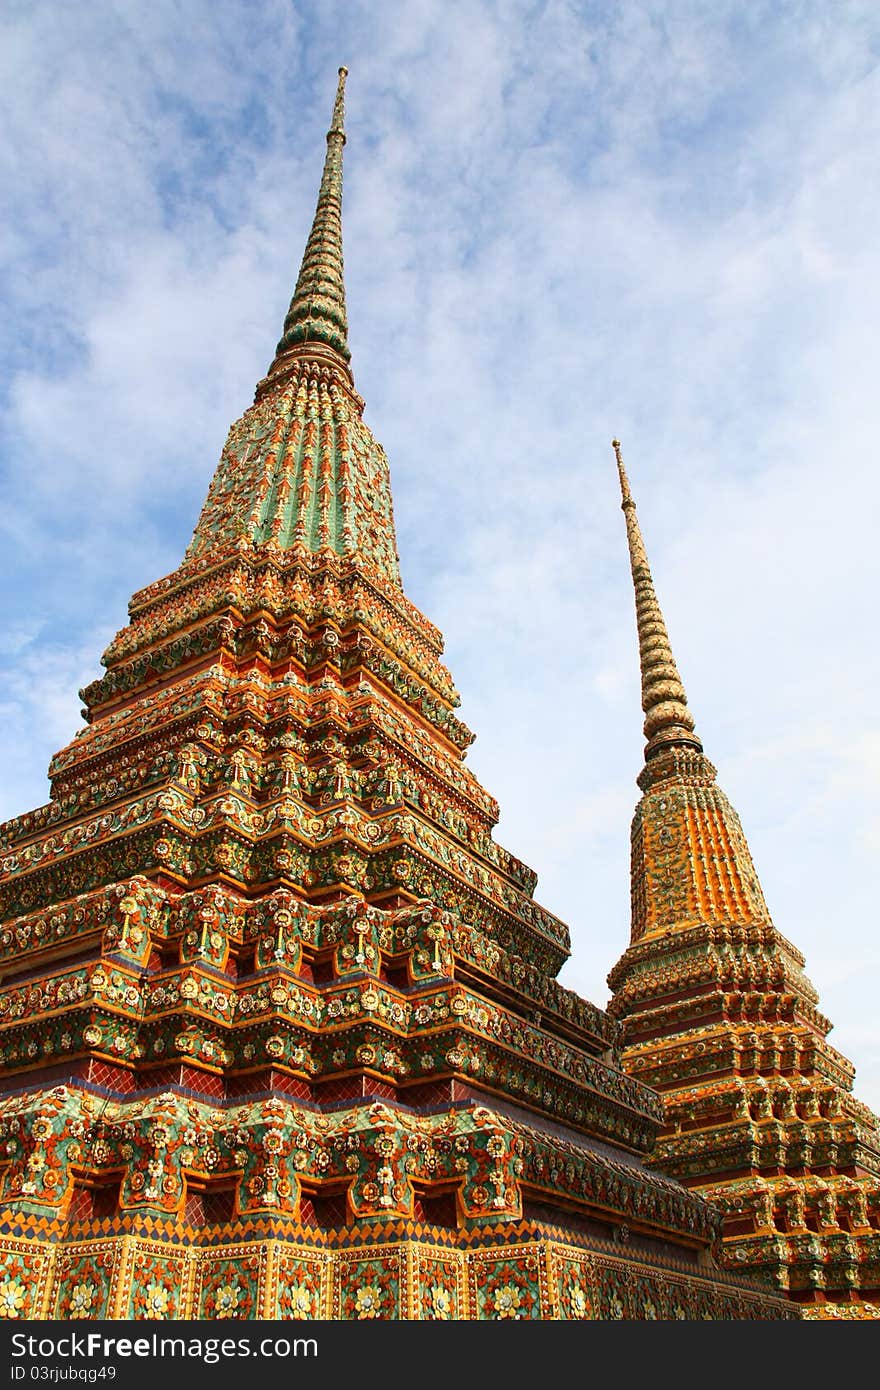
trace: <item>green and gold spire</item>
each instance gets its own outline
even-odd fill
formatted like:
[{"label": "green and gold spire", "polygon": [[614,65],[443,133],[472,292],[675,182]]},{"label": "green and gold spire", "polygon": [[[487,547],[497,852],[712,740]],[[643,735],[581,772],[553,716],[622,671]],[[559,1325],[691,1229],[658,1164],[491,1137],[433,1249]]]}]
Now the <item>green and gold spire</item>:
[{"label": "green and gold spire", "polygon": [[342,208],[343,152],[346,139],[344,128],[344,91],[348,68],[339,68],[339,79],[330,128],[327,134],[327,150],[315,214],[294,293],[285,319],[283,333],[276,350],[276,367],[281,359],[286,363],[290,354],[306,348],[311,352],[327,348],[348,364],[351,355],[347,340],[347,322],[345,298],[341,216]]},{"label": "green and gold spire", "polygon": [[620,442],[614,439],[613,443],[619,475],[635,595],[641,671],[642,707],[645,714],[646,761],[669,746],[687,746],[702,752],[702,744],[694,732],[695,722],[688,708],[686,695],[673,655],[666,627],[656,593],[622,457]]},{"label": "green and gold spire", "polygon": [[247,545],[275,552],[288,560],[297,556],[349,562],[377,585],[401,590],[388,463],[384,452],[362,419],[363,401],[354,389],[347,336],[341,220],[345,66],[341,68],[328,138],[327,150],[315,215],[283,333],[267,375],[257,386],[254,405],[232,426],[186,557],[187,565],[215,563],[220,556]]}]

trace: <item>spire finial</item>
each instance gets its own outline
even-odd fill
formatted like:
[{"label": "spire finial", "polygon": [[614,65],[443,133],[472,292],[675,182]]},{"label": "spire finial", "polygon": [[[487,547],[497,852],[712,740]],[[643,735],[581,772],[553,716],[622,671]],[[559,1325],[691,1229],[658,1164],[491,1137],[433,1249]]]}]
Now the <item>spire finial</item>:
[{"label": "spire finial", "polygon": [[327,149],[314,220],[306,246],[299,275],[269,376],[272,380],[289,365],[290,359],[306,356],[332,360],[338,368],[342,366],[351,382],[344,283],[341,215],[342,199],[343,148],[346,142],[344,126],[344,91],[348,69],[341,66],[330,127],[327,133]]},{"label": "spire finial", "polygon": [[688,708],[686,694],[677,669],[653,581],[622,456],[620,441],[615,439],[612,443],[617,463],[635,594],[642,686],[642,707],[645,714],[644,733],[648,741],[645,752],[646,761],[665,748],[674,745],[684,745],[702,752],[702,744],[694,732],[695,722]]},{"label": "spire finial", "polygon": [[621,506],[625,508],[628,504],[634,506],[630,490],[628,478],[625,469],[621,452],[621,445],[619,440],[616,439],[611,442],[615,453],[623,501]]},{"label": "spire finial", "polygon": [[349,69],[342,65],[338,70],[338,83],[330,129],[328,133],[328,141],[331,134],[341,134],[344,143],[345,139],[344,126],[344,95],[345,83]]}]

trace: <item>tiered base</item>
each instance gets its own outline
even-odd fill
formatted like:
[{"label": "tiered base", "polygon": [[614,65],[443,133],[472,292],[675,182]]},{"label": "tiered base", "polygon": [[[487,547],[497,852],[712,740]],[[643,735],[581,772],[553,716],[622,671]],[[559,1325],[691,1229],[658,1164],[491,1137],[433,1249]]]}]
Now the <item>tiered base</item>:
[{"label": "tiered base", "polygon": [[[401,1221],[320,1233],[302,1226],[282,1240],[265,1235],[234,1228],[209,1245],[205,1231],[180,1227],[155,1239],[144,1233],[62,1240],[42,1221],[28,1235],[5,1234],[22,1222],[8,1212],[0,1215],[0,1251],[4,1268],[0,1276],[0,1316],[21,1319],[480,1319],[791,1319],[800,1316],[794,1305],[713,1270],[704,1277],[669,1263],[616,1255],[531,1222],[516,1223],[503,1233],[467,1234]],[[113,1222],[89,1222],[94,1231]]]}]

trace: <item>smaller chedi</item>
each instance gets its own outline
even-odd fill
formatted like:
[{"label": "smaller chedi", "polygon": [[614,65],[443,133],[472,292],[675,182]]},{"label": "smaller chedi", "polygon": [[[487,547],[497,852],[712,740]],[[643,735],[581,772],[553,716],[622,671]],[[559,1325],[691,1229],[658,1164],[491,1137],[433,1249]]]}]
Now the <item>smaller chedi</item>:
[{"label": "smaller chedi", "polygon": [[803,972],[804,958],[772,923],[738,816],[719,786],[696,732],[660,610],[618,442],[615,442],[636,601],[646,743],[644,767],[637,781],[643,794],[632,824],[632,943],[609,975],[610,1015],[623,1024],[625,1070],[661,1093],[666,1121],[650,1163],[709,1199],[723,1215],[723,1263],[765,1280],[799,1304],[806,1318],[880,1318],[880,1136],[875,1115],[851,1094],[855,1068],[825,1040],[832,1024],[819,1012],[817,992]]},{"label": "smaller chedi", "polygon": [[407,600],[400,581],[387,459],[366,424],[350,366],[341,242],[343,69],[314,220],[280,342],[254,403],[232,427],[189,547],[178,569],[133,595],[129,620],[104,653],[105,674],[82,691],[87,725],[51,762],[51,802],[0,827],[0,1316],[23,1318],[382,1319],[793,1318],[793,1305],[714,1262],[720,1219],[711,1204],[645,1163],[664,1116],[656,1093],[621,1070],[618,1024],[556,980],[569,951],[568,928],[534,900],[535,874],[492,839],[499,808],[464,763],[472,735],[453,712],[458,702],[437,629]]}]

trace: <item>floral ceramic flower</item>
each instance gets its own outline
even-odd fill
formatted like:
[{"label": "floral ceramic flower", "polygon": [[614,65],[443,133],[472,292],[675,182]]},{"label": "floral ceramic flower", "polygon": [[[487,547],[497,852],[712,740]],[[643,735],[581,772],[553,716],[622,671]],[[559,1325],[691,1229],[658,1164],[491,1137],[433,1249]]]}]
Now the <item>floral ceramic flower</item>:
[{"label": "floral ceramic flower", "polygon": [[588,1309],[588,1302],[586,1294],[581,1285],[573,1285],[569,1295],[572,1314],[575,1318],[581,1318],[585,1317]]},{"label": "floral ceramic flower", "polygon": [[24,1304],[27,1290],[18,1278],[11,1278],[4,1281],[0,1286],[0,1318],[18,1318]]},{"label": "floral ceramic flower", "polygon": [[312,1299],[308,1288],[301,1284],[291,1288],[289,1292],[289,1306],[292,1318],[303,1319],[309,1318],[312,1310]]},{"label": "floral ceramic flower", "polygon": [[452,1297],[448,1290],[439,1285],[434,1285],[429,1291],[432,1316],[437,1319],[450,1319],[452,1312]]},{"label": "floral ceramic flower", "polygon": [[496,1316],[500,1318],[519,1318],[521,1314],[522,1302],[520,1290],[514,1286],[507,1284],[497,1290],[494,1297],[494,1305]]},{"label": "floral ceramic flower", "polygon": [[150,1317],[157,1318],[165,1317],[168,1313],[170,1298],[170,1291],[159,1283],[153,1282],[148,1287],[145,1293],[145,1301],[147,1310]]},{"label": "floral ceramic flower", "polygon": [[359,1319],[378,1317],[380,1311],[381,1303],[380,1289],[375,1285],[358,1289],[355,1300],[355,1308]]},{"label": "floral ceramic flower", "polygon": [[241,1301],[241,1290],[239,1285],[230,1283],[219,1288],[216,1293],[214,1303],[214,1315],[217,1319],[234,1317]]},{"label": "floral ceramic flower", "polygon": [[93,1316],[93,1312],[99,1293],[97,1285],[91,1282],[85,1281],[73,1287],[70,1295],[68,1313],[69,1318],[89,1318]]}]

